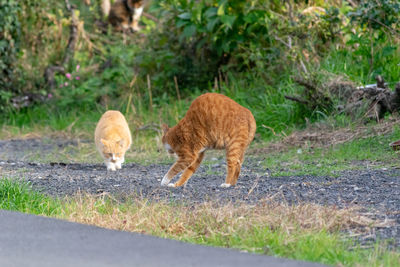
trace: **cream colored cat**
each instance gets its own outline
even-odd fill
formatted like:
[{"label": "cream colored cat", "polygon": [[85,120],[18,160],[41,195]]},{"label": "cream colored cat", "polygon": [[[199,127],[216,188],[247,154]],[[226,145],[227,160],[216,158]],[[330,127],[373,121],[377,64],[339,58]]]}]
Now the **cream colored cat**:
[{"label": "cream colored cat", "polygon": [[123,115],[119,111],[109,110],[103,114],[98,123],[96,127],[95,134],[95,143],[98,150],[104,159],[105,164],[108,170],[114,171],[117,169],[121,169],[124,158],[125,153],[129,148],[132,142],[131,135],[128,124]]}]

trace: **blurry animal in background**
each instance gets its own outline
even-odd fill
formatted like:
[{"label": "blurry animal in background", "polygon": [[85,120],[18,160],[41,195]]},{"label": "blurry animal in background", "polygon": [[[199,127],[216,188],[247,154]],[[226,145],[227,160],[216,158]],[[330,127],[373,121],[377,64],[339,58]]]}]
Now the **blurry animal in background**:
[{"label": "blurry animal in background", "polygon": [[132,142],[131,135],[128,124],[124,116],[118,111],[109,110],[103,114],[98,123],[95,130],[95,143],[98,150],[104,159],[105,164],[108,170],[114,171],[117,169],[121,169],[124,159],[125,153],[129,148]]},{"label": "blurry animal in background", "polygon": [[[139,20],[142,14],[145,2],[145,0],[116,0],[111,6],[108,16],[108,22],[113,26],[115,30],[120,31],[125,31],[130,30],[135,32],[140,30],[139,24]],[[103,12],[107,12],[104,9]],[[104,8],[107,9],[106,5]]]},{"label": "blurry animal in background", "polygon": [[[244,158],[245,151],[255,136],[256,126],[256,122],[250,110],[240,105],[228,97],[217,93],[207,93],[200,96],[193,101],[184,118],[180,120],[176,126],[170,128],[166,125],[162,125],[164,133],[162,138],[162,142],[168,153],[176,155],[178,159],[169,170],[162,180],[161,185],[167,185],[173,187],[183,186],[199,166],[207,149],[226,149],[227,173],[225,183],[221,184],[221,187],[229,187],[236,184]],[[171,179],[181,171],[183,172],[179,180],[175,184],[169,183]]]}]

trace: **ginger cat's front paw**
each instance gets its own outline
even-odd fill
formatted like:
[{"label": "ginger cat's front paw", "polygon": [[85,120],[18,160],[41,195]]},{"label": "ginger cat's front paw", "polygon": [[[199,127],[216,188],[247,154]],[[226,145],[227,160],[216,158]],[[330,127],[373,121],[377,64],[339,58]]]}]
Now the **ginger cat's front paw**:
[{"label": "ginger cat's front paw", "polygon": [[119,163],[115,163],[116,170],[117,169],[121,169],[122,167],[122,163],[118,162]]},{"label": "ginger cat's front paw", "polygon": [[167,186],[169,183],[170,179],[169,179],[165,176],[164,176],[161,182],[161,186]]},{"label": "ginger cat's front paw", "polygon": [[166,186],[171,187],[177,187],[176,184],[172,183],[170,183]]},{"label": "ginger cat's front paw", "polygon": [[226,188],[231,187],[231,184],[225,183],[223,183],[219,186],[222,188]]}]

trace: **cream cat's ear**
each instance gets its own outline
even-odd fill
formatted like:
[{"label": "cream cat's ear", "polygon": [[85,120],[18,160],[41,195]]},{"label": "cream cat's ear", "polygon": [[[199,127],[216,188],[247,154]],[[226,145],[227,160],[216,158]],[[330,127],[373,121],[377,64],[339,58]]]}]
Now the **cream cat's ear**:
[{"label": "cream cat's ear", "polygon": [[167,124],[163,123],[161,127],[163,131],[163,134],[167,133],[169,129],[169,126]]}]

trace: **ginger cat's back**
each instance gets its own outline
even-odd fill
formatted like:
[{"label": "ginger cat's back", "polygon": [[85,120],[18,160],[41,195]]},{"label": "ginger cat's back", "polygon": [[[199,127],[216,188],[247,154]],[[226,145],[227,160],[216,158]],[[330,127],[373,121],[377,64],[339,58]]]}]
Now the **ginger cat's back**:
[{"label": "ginger cat's back", "polygon": [[98,123],[96,127],[95,134],[95,142],[96,146],[100,153],[103,157],[105,161],[107,168],[113,170],[121,168],[121,165],[124,160],[125,153],[129,148],[132,142],[130,130],[127,122],[124,116],[119,111],[109,110],[103,114]]},{"label": "ginger cat's back", "polygon": [[200,96],[194,100],[182,121],[184,125],[190,125],[194,128],[192,130],[189,126],[187,130],[192,132],[186,134],[192,136],[194,142],[197,143],[200,141],[207,144],[209,148],[222,148],[232,140],[235,136],[235,140],[240,139],[247,140],[247,144],[250,144],[254,137],[256,126],[255,120],[250,110],[240,105],[225,95],[214,93],[207,93]]},{"label": "ginger cat's back", "polygon": [[170,153],[174,153],[178,156],[178,160],[171,168],[164,178],[162,183],[163,185],[170,181],[180,171],[184,170],[180,180],[171,186],[180,186],[186,182],[194,172],[201,162],[203,158],[205,149],[220,149],[225,148],[226,152],[228,172],[225,183],[221,185],[227,187],[236,183],[244,157],[245,150],[254,138],[256,127],[256,122],[251,112],[228,97],[215,93],[207,93],[200,96],[193,101],[186,114],[177,125],[171,128],[165,125],[164,130],[163,142],[166,148]]}]

